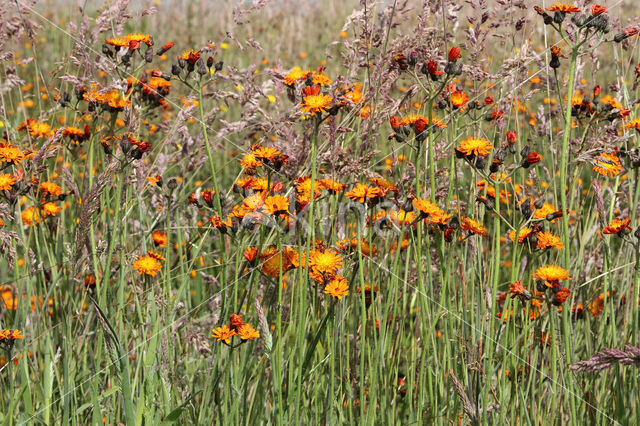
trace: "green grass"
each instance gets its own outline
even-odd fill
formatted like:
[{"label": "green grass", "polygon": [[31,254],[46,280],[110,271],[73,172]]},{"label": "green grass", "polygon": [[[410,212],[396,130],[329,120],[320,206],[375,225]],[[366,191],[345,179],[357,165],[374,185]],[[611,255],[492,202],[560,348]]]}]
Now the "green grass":
[{"label": "green grass", "polygon": [[[132,8],[133,18],[120,26],[114,14],[101,34],[95,27],[100,10],[87,9],[88,31],[68,26],[82,22],[81,11],[63,12],[57,3],[27,5],[19,15],[12,3],[2,7],[21,24],[27,18],[38,24],[33,42],[25,34],[7,40],[17,54],[0,63],[0,74],[5,82],[14,74],[25,82],[0,94],[0,128],[19,149],[45,152],[46,139],[17,129],[28,117],[61,128],[61,122],[91,128],[91,136],[79,145],[63,137],[40,163],[30,156],[19,165],[0,163],[0,172],[25,176],[0,195],[1,295],[14,294],[15,310],[0,299],[0,329],[21,329],[25,338],[0,348],[0,421],[4,424],[258,424],[633,424],[638,415],[638,367],[618,364],[600,371],[580,372],[568,368],[604,349],[638,345],[639,242],[632,231],[621,237],[601,233],[613,219],[628,217],[635,232],[640,181],[632,154],[621,160],[626,169],[613,178],[592,171],[597,154],[637,147],[637,132],[605,116],[572,112],[572,93],[588,97],[596,84],[631,111],[629,120],[635,117],[634,59],[638,54],[637,36],[620,43],[609,42],[624,25],[605,35],[594,56],[584,52],[596,45],[563,46],[566,55],[556,73],[549,67],[549,47],[563,38],[531,10],[509,8],[461,9],[458,28],[441,8],[407,10],[401,4],[317,3],[284,2],[239,16],[250,21],[240,26],[227,3],[157,4],[158,12],[147,16]],[[202,47],[209,41],[216,44],[215,61],[225,61],[221,72],[173,76],[167,112],[132,95],[132,107],[116,113],[90,111],[65,74],[106,86],[155,68],[168,75],[182,50]],[[262,214],[260,224],[235,218],[236,227],[216,229],[208,220],[221,212],[224,217],[252,193],[233,186],[243,171],[239,163],[255,143],[275,147],[291,158],[282,170],[270,163],[254,172],[268,186],[279,181],[291,205],[288,219]],[[362,104],[304,118],[299,117],[302,82],[290,90],[279,79],[295,65],[312,71],[322,64],[335,83],[321,91],[338,99],[343,86],[360,81],[365,95]],[[96,68],[105,39],[134,32],[151,33],[156,50],[170,39],[176,43],[165,59],[155,56],[151,65],[135,54],[130,67]],[[401,224],[375,222],[383,210],[413,209],[412,197],[432,201],[447,214],[475,219],[486,228],[486,235],[470,235],[448,219],[439,227],[418,216]],[[537,295],[539,304],[506,294],[517,279],[536,297],[535,271],[548,263],[568,269],[571,295],[558,313],[550,289]],[[349,294],[337,300],[312,275],[313,252],[321,245],[338,250],[346,238],[350,247],[340,251]],[[448,48],[461,45],[464,73],[432,81],[417,69],[399,72],[397,55],[419,52],[421,60],[438,59],[442,71]],[[455,149],[467,136],[484,137],[494,145],[487,164],[504,147],[503,182],[470,160],[456,158]],[[55,181],[67,195],[56,201],[62,212],[29,226],[21,220],[23,211],[44,201],[38,184]],[[561,238],[565,249],[535,250],[535,241],[512,243],[508,232],[537,225]],[[347,192],[376,175],[398,186],[375,204],[349,200]],[[211,336],[213,329],[228,323],[234,312],[259,331],[261,338],[245,341],[234,335],[229,346]],[[553,221],[526,217],[518,206],[526,196],[572,212]],[[295,180],[308,176],[310,188],[321,188],[323,178],[346,184],[344,191],[323,191],[301,212]],[[423,136],[389,127],[390,116],[442,119],[447,128],[428,127]],[[138,160],[114,139],[109,154],[100,143],[107,136],[121,137],[127,131],[152,145]],[[442,91],[451,82],[480,104],[491,94],[495,105],[452,109]],[[137,273],[132,264],[150,249],[164,257],[155,276]],[[488,46],[466,36],[467,17],[477,18],[470,27],[489,30]],[[543,156],[542,161],[524,169],[520,152],[526,145]],[[504,202],[478,202],[491,188],[509,192]],[[154,247],[153,231],[167,233],[167,247]],[[625,19],[629,11],[609,4],[609,16]],[[73,100],[62,108],[53,97],[67,91]],[[504,131],[514,129],[519,136],[510,151]],[[244,256],[250,246],[264,253],[253,262]],[[519,31],[512,25],[522,16],[530,18]],[[486,120],[497,109],[505,111],[501,120]],[[371,106],[369,119],[359,117],[364,104]],[[96,277],[95,287],[84,286],[89,273]],[[163,185],[152,185],[147,178],[160,175]],[[340,34],[349,15],[362,11]],[[287,268],[294,251],[300,266]],[[191,193],[200,194],[198,205],[188,202]],[[200,192],[215,189],[209,203]],[[483,11],[490,12],[487,23],[478,21]],[[557,75],[559,84],[542,84]],[[521,66],[510,65],[521,54]]]}]

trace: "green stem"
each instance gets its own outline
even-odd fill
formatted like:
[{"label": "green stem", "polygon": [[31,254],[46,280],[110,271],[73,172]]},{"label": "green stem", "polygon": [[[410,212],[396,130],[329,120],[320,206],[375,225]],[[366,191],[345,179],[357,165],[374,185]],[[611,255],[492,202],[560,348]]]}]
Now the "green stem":
[{"label": "green stem", "polygon": [[204,115],[203,104],[202,85],[199,83],[198,88],[199,107],[200,121],[202,125],[203,134],[210,168],[213,185],[215,193],[215,198],[216,208],[219,215],[222,220],[222,210],[220,196],[217,183],[217,176],[213,160],[211,145],[208,136],[207,127],[205,121]]},{"label": "green stem", "polygon": [[572,106],[572,99],[574,91],[574,78],[578,52],[578,48],[574,47],[571,54],[571,60],[569,72],[569,76],[567,100],[564,131],[562,145],[561,159],[560,182],[561,207],[563,214],[562,218],[563,224],[563,240],[565,247],[564,251],[565,265],[568,268],[570,264],[570,251],[571,245],[569,239],[569,215],[566,211],[567,207],[567,180],[569,143],[571,130]]}]

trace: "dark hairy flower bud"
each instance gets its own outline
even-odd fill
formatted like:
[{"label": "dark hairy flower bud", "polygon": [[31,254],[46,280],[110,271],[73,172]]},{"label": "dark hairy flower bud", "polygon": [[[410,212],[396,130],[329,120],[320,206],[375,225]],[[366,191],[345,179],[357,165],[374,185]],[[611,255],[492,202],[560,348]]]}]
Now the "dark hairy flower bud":
[{"label": "dark hairy flower bud", "polygon": [[520,153],[521,156],[525,158],[528,156],[531,151],[529,145],[525,145],[522,149]]},{"label": "dark hairy flower bud", "polygon": [[178,64],[180,67],[180,68],[184,69],[184,68],[186,64],[185,60],[181,57],[179,57],[178,60]]},{"label": "dark hairy flower bud", "polygon": [[171,177],[173,178],[168,179],[167,183],[167,187],[172,190],[178,187],[178,181],[175,177]]},{"label": "dark hairy flower bud", "polygon": [[153,48],[152,46],[148,46],[145,52],[145,60],[147,63],[151,63],[153,60]]},{"label": "dark hairy flower bud", "polygon": [[223,61],[220,61],[216,63],[214,68],[215,68],[216,71],[221,71],[223,67],[224,63]]},{"label": "dark hairy flower bud", "polygon": [[204,61],[202,59],[198,59],[198,60],[196,63],[197,69],[197,73],[201,75],[205,75],[207,72]]},{"label": "dark hairy flower bud", "polygon": [[554,13],[553,20],[554,22],[558,24],[561,24],[564,20],[566,16],[566,13],[561,11],[557,11]]},{"label": "dark hairy flower bud", "polygon": [[129,140],[128,136],[125,134],[124,136],[123,134],[121,141],[120,140],[120,145],[122,150],[125,154],[129,151],[132,145]]},{"label": "dark hairy flower bud", "polygon": [[536,209],[541,209],[544,204],[544,198],[541,197],[536,200],[535,199],[534,205]]},{"label": "dark hairy flower bud", "polygon": [[103,44],[102,47],[102,53],[111,58],[113,56],[113,52],[112,52],[107,44]]},{"label": "dark hairy flower bud", "polygon": [[210,56],[207,59],[207,64],[206,62],[207,68],[211,68],[212,67],[214,62],[214,58]]},{"label": "dark hairy flower bud", "polygon": [[182,70],[180,66],[176,64],[173,64],[172,67],[171,71],[172,75],[177,76],[179,76]]},{"label": "dark hairy flower bud", "polygon": [[530,218],[533,213],[530,201],[528,198],[521,204],[520,208],[521,212],[526,219]]}]

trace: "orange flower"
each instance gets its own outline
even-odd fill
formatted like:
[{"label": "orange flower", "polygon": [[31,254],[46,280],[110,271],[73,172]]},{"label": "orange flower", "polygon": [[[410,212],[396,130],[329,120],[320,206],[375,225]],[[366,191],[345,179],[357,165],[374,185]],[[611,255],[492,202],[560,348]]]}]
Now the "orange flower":
[{"label": "orange flower", "polygon": [[286,214],[289,209],[289,200],[285,197],[281,195],[268,196],[264,201],[265,208],[269,214],[273,215]]},{"label": "orange flower", "polygon": [[[518,241],[519,243],[523,243],[525,239],[532,235],[532,229],[527,227],[526,227],[518,231]],[[514,241],[516,237],[515,236],[515,231],[511,231],[510,230],[509,235],[510,240]]]},{"label": "orange flower", "polygon": [[349,293],[349,289],[348,284],[346,278],[341,276],[338,276],[334,278],[325,286],[324,293],[329,295],[336,299],[341,300],[341,298]]},{"label": "orange flower", "polygon": [[[624,127],[630,129],[635,129],[640,132],[640,118],[636,118],[626,124],[625,125]],[[0,157],[1,155],[1,150],[0,152]]]},{"label": "orange flower", "polygon": [[566,300],[566,299],[570,297],[570,290],[565,287],[561,289],[556,293],[552,302],[555,306],[561,306]]},{"label": "orange flower", "polygon": [[324,94],[320,93],[320,86],[307,86],[303,91],[303,101],[301,104],[302,108],[300,109],[304,112],[310,112],[312,116],[316,113],[326,112],[326,111],[333,99],[332,97]]},{"label": "orange flower", "polygon": [[238,328],[237,335],[239,335],[242,340],[249,340],[259,338],[260,336],[259,332],[253,328],[250,324],[246,323],[243,324],[243,325]]},{"label": "orange flower", "polygon": [[548,287],[553,287],[557,285],[559,281],[570,280],[571,277],[568,271],[559,266],[555,265],[548,265],[537,269],[535,273],[532,274],[535,279],[545,282],[543,283]]},{"label": "orange flower", "polygon": [[159,230],[155,230],[152,234],[152,238],[154,242],[155,245],[159,247],[165,247],[167,243],[167,234]]},{"label": "orange flower", "polygon": [[139,272],[139,274],[144,274],[154,276],[162,269],[162,265],[159,260],[152,256],[148,254],[144,256],[139,256],[138,260],[133,263],[133,268]]},{"label": "orange flower", "polygon": [[483,236],[488,234],[486,228],[480,223],[470,218],[462,217],[460,223],[461,229],[467,231],[471,234],[475,234]]},{"label": "orange flower", "polygon": [[8,174],[0,174],[0,190],[11,190],[12,186],[14,185],[16,181],[16,177],[14,175]]},{"label": "orange flower", "polygon": [[460,153],[464,156],[479,156],[483,157],[488,155],[493,147],[493,144],[484,138],[476,138],[471,136],[466,139],[460,142],[459,146],[455,150]]},{"label": "orange flower", "polygon": [[4,162],[16,165],[21,163],[25,156],[22,150],[10,144],[4,144],[0,142],[0,162]]},{"label": "orange flower", "polygon": [[451,103],[454,108],[463,108],[469,100],[469,98],[467,94],[461,91],[455,91],[450,95],[450,99]]},{"label": "orange flower", "polygon": [[558,12],[571,13],[575,13],[580,12],[580,9],[573,5],[574,4],[561,3],[559,2],[554,4],[547,8],[546,9],[547,11]]},{"label": "orange flower", "polygon": [[562,52],[561,46],[553,45],[550,47],[551,55],[557,58],[561,57],[566,59],[567,58]]},{"label": "orange flower", "polygon": [[183,53],[177,58],[180,58],[187,62],[191,65],[195,65],[195,64],[200,58],[200,54],[201,54],[200,50],[196,51],[192,50],[194,49],[184,50]]},{"label": "orange flower", "polygon": [[300,68],[298,67],[294,67],[290,72],[285,75],[284,80],[284,81],[287,86],[291,86],[295,85],[295,83],[301,80],[306,78],[309,72],[308,71],[304,71]]},{"label": "orange flower", "polygon": [[356,187],[349,191],[344,194],[353,201],[357,201],[363,203],[374,200],[382,196],[382,191],[379,187],[375,186],[367,186],[360,183],[357,183]]},{"label": "orange flower", "polygon": [[312,75],[312,84],[322,86],[327,86],[331,84],[332,80],[327,76],[325,74],[313,72]]},{"label": "orange flower", "polygon": [[509,293],[513,296],[511,297],[517,297],[521,299],[522,301],[531,299],[532,296],[530,292],[523,287],[522,283],[519,280],[515,282],[510,284],[510,289]]},{"label": "orange flower", "polygon": [[22,211],[21,217],[23,224],[28,225],[36,224],[40,221],[40,217],[39,210],[37,209],[33,206],[30,207]]},{"label": "orange flower", "polygon": [[608,13],[608,11],[606,7],[598,4],[593,4],[592,7],[592,16],[597,16],[599,15]]},{"label": "orange flower", "polygon": [[539,232],[536,234],[537,240],[536,247],[543,250],[548,248],[552,248],[563,249],[564,245],[559,237],[549,232]]},{"label": "orange flower", "polygon": [[226,324],[220,327],[212,329],[212,337],[216,338],[218,341],[222,341],[227,344],[230,344],[230,340],[233,336],[237,334],[235,330],[230,329]]},{"label": "orange flower", "polygon": [[630,222],[630,218],[626,217],[628,218],[622,219],[615,219],[607,226],[603,230],[603,234],[614,234],[621,235],[627,230],[633,229],[629,226]]},{"label": "orange flower", "polygon": [[244,325],[245,325],[245,323],[242,319],[243,315],[241,314],[231,313],[230,318],[229,324],[231,329],[236,330],[237,330]]},{"label": "orange flower", "polygon": [[243,254],[244,257],[248,262],[253,263],[257,259],[258,251],[257,247],[247,247]]},{"label": "orange flower", "polygon": [[618,175],[623,171],[623,167],[618,156],[614,153],[609,153],[603,152],[593,159],[593,163],[594,165],[593,170],[598,173],[604,176],[614,177]]},{"label": "orange flower", "polygon": [[17,299],[14,294],[12,286],[0,286],[0,299],[4,304],[5,308],[9,310],[15,310],[17,306]]},{"label": "orange flower", "polygon": [[55,216],[63,209],[54,202],[46,202],[48,203],[44,203],[41,209],[41,213],[43,217],[54,216]]},{"label": "orange flower", "polygon": [[309,255],[309,266],[312,268],[314,272],[321,274],[326,274],[332,277],[343,265],[342,258],[338,252],[332,249],[326,250],[312,250]]},{"label": "orange flower", "polygon": [[48,194],[52,196],[57,196],[61,195],[62,191],[62,190],[60,186],[52,182],[43,182],[40,186],[39,188],[41,192]]}]

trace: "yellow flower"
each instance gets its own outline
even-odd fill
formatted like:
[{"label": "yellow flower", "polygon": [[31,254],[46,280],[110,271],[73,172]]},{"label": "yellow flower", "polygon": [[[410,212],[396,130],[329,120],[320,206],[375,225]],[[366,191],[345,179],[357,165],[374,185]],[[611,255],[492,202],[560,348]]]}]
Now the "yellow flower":
[{"label": "yellow flower", "polygon": [[536,234],[537,240],[536,247],[543,250],[548,248],[552,248],[563,249],[564,245],[559,237],[549,232],[539,232]]},{"label": "yellow flower", "polygon": [[474,155],[483,157],[488,155],[493,147],[493,145],[487,139],[483,138],[476,138],[471,136],[466,139],[460,142],[460,145],[455,149],[461,153],[465,156],[470,156]]},{"label": "yellow flower", "polygon": [[256,330],[249,324],[245,323],[238,328],[238,332],[237,333],[243,341],[244,340],[248,340],[255,339],[260,337],[260,333]]},{"label": "yellow flower", "polygon": [[312,116],[316,113],[320,113],[325,112],[328,108],[333,99],[331,96],[323,94],[319,92],[321,86],[307,86],[303,91],[303,103],[301,104],[303,112],[310,112]]},{"label": "yellow flower", "polygon": [[219,341],[223,341],[227,344],[230,344],[230,340],[233,336],[237,334],[235,330],[230,329],[226,324],[220,327],[212,329],[212,337],[216,338]]},{"label": "yellow flower", "polygon": [[463,230],[469,231],[470,234],[475,234],[483,236],[488,233],[485,227],[480,223],[470,218],[462,217],[460,225]]},{"label": "yellow flower", "polygon": [[18,148],[12,145],[8,144],[4,144],[0,143],[0,162],[5,162],[10,163],[15,165],[20,164],[23,159],[25,158],[25,154]]},{"label": "yellow flower", "polygon": [[308,75],[308,71],[303,71],[302,69],[298,67],[294,67],[290,72],[285,75],[284,80],[285,84],[289,86],[293,86],[295,83],[304,78]]},{"label": "yellow flower", "polygon": [[607,226],[603,230],[603,234],[619,234],[624,231],[633,229],[629,226],[630,222],[630,218],[620,219],[616,218]]},{"label": "yellow flower", "polygon": [[23,224],[28,225],[37,224],[40,220],[40,215],[38,209],[37,209],[33,206],[31,206],[23,211],[21,215],[21,217]]},{"label": "yellow flower", "polygon": [[533,273],[533,277],[544,282],[547,287],[552,287],[558,284],[559,281],[570,280],[571,277],[568,271],[559,266],[555,265],[548,265],[537,269],[535,273]]},{"label": "yellow flower", "polygon": [[322,251],[320,250],[311,250],[309,257],[309,265],[314,271],[320,274],[325,274],[334,275],[343,265],[342,258],[338,252],[331,249]]},{"label": "yellow flower", "polygon": [[63,209],[54,202],[48,202],[43,204],[41,211],[43,217],[54,216],[62,210]]},{"label": "yellow flower", "polygon": [[148,254],[144,256],[139,256],[138,260],[133,263],[133,268],[141,274],[146,274],[151,276],[155,276],[162,268],[162,265],[160,261],[154,257]]},{"label": "yellow flower", "polygon": [[52,182],[43,182],[40,186],[40,191],[44,193],[46,193],[52,196],[58,196],[62,194],[62,190],[60,186]]},{"label": "yellow flower", "polygon": [[606,176],[613,177],[619,175],[623,171],[623,167],[618,157],[615,153],[608,153],[604,152],[594,158],[593,163],[594,165],[593,170],[601,175]]},{"label": "yellow flower", "polygon": [[338,276],[334,278],[325,286],[324,293],[329,295],[340,300],[343,296],[348,295],[349,289],[346,278]]},{"label": "yellow flower", "polygon": [[10,174],[0,174],[0,190],[10,190],[15,183],[16,181],[16,177]]}]

